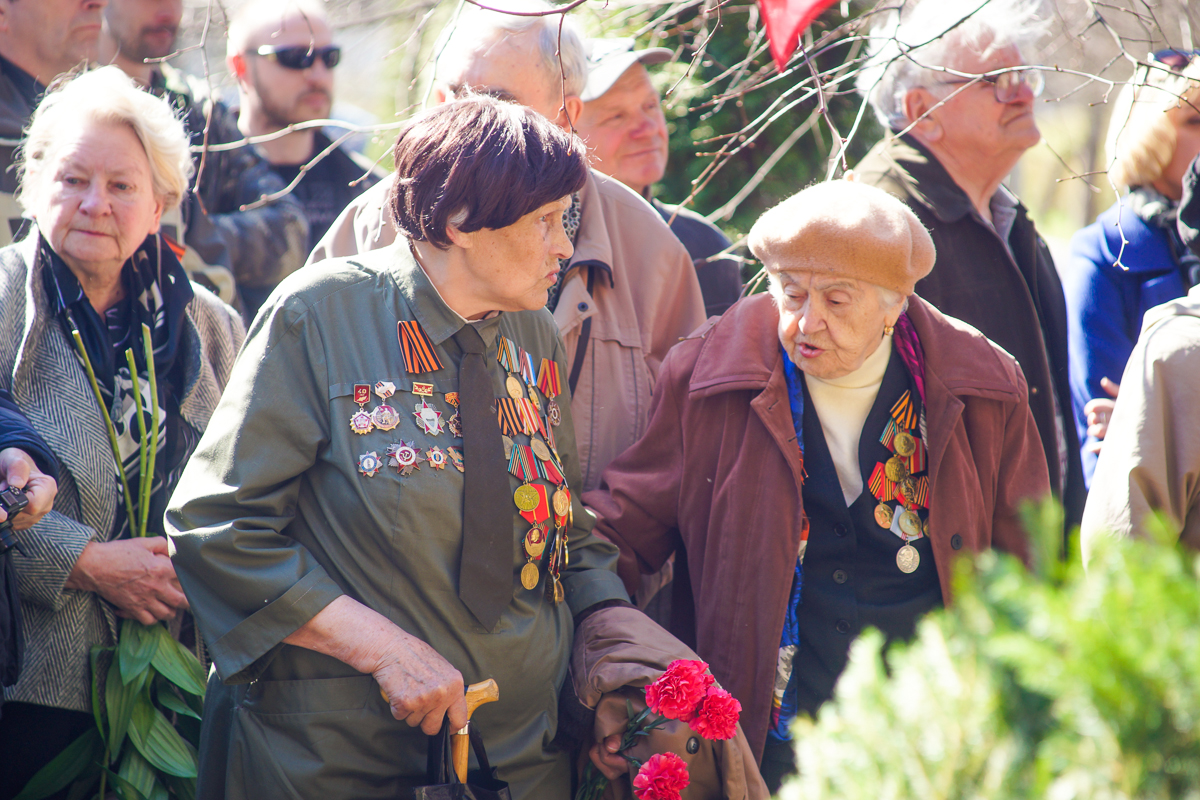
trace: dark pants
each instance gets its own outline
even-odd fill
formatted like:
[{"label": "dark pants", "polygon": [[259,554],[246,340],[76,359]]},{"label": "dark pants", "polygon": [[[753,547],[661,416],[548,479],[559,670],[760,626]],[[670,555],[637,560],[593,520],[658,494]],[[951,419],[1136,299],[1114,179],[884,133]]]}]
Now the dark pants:
[{"label": "dark pants", "polygon": [[785,779],[797,773],[793,743],[781,741],[768,737],[765,746],[761,766],[761,774],[771,795],[776,795]]},{"label": "dark pants", "polygon": [[[30,779],[65,748],[95,724],[92,714],[28,703],[8,702],[0,710],[0,800],[10,800],[16,796]],[[66,798],[69,787],[52,796],[49,800],[61,800]]]}]

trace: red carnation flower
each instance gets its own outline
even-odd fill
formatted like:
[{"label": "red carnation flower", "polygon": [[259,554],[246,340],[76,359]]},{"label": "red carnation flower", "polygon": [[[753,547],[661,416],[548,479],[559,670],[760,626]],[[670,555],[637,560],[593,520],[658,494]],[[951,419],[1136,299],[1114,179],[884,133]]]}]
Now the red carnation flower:
[{"label": "red carnation flower", "polygon": [[690,780],[686,764],[676,753],[667,752],[651,756],[641,768],[633,781],[634,793],[639,800],[680,800],[682,790],[688,786]]},{"label": "red carnation flower", "polygon": [[741,709],[741,703],[725,690],[715,686],[709,689],[694,719],[689,721],[689,727],[707,740],[729,740],[735,735]]},{"label": "red carnation flower", "polygon": [[707,673],[708,665],[700,660],[676,660],[671,664],[663,675],[646,688],[646,702],[652,712],[667,718],[687,722],[694,718],[698,707],[703,700],[707,691],[714,684],[715,678]]}]

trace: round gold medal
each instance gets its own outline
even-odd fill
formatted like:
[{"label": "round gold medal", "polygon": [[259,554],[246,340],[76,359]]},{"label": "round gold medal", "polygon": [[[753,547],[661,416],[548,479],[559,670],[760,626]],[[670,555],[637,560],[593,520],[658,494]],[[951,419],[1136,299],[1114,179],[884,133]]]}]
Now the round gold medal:
[{"label": "round gold medal", "polygon": [[915,483],[911,477],[906,477],[898,481],[898,489],[905,503],[913,504],[916,492]]},{"label": "round gold medal", "polygon": [[885,472],[888,479],[894,482],[898,482],[910,476],[910,473],[907,464],[903,458],[898,456],[893,456],[885,463]]},{"label": "round gold medal", "polygon": [[539,572],[537,567],[534,563],[530,562],[524,565],[521,571],[520,577],[522,585],[526,590],[532,590],[537,587],[539,579]]},{"label": "round gold medal", "polygon": [[570,498],[568,493],[560,488],[553,497],[554,512],[559,516],[565,516],[571,509]]},{"label": "round gold medal", "polygon": [[881,528],[890,529],[892,524],[893,516],[893,508],[886,503],[881,502],[876,507],[874,511],[874,519]]},{"label": "round gold medal", "polygon": [[502,435],[502,440],[504,451],[504,455],[505,459],[510,459],[514,443],[513,439],[506,435]]},{"label": "round gold medal", "polygon": [[524,484],[518,488],[514,494],[514,501],[520,511],[532,511],[537,508],[539,501],[539,495],[531,484]]},{"label": "round gold medal", "polygon": [[899,569],[906,574],[910,574],[918,568],[920,560],[918,551],[912,545],[906,544],[898,550],[896,557],[896,562]]},{"label": "round gold medal", "polygon": [[534,527],[526,534],[524,542],[524,547],[527,554],[530,558],[538,559],[544,551],[546,544],[546,532],[539,527]]},{"label": "round gold medal", "polygon": [[538,411],[541,411],[541,403],[538,397],[537,392],[533,390],[532,385],[529,390],[529,398],[531,402]]},{"label": "round gold medal", "polygon": [[551,456],[548,446],[544,442],[539,439],[531,439],[531,447],[534,454],[538,459],[544,462],[550,460]]},{"label": "round gold medal", "polygon": [[901,513],[899,524],[900,530],[907,536],[911,538],[919,538],[922,534],[922,523],[918,513],[907,509]]},{"label": "round gold medal", "polygon": [[525,396],[520,379],[511,375],[506,378],[506,390],[510,397],[514,399],[521,399]]},{"label": "round gold medal", "polygon": [[916,443],[915,439],[911,434],[904,432],[898,432],[895,436],[893,442],[894,447],[897,454],[904,457],[912,456],[916,450]]}]

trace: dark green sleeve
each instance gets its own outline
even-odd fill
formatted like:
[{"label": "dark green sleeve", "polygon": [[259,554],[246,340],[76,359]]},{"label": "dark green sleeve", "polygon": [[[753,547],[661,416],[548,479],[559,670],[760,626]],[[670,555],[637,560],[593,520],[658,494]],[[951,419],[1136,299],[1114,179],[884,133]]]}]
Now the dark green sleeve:
[{"label": "dark green sleeve", "polygon": [[343,592],[305,547],[284,532],[294,516],[303,476],[327,442],[329,427],[325,351],[319,330],[302,299],[292,296],[263,310],[234,367],[228,386],[196,451],[182,475],[166,514],[174,565],[222,680],[232,683],[254,680],[284,640]]},{"label": "dark green sleeve", "polygon": [[[616,571],[618,551],[616,546],[594,534],[595,517],[581,504],[581,479],[569,393],[565,389],[557,400],[561,410],[562,422],[555,430],[556,443],[568,484],[572,489],[572,499],[574,522],[569,533],[569,562],[562,574],[565,598],[573,616],[600,602],[617,599],[628,601],[629,597]],[[560,338],[555,345],[554,358],[563,377],[569,374],[566,368],[563,345]]]}]

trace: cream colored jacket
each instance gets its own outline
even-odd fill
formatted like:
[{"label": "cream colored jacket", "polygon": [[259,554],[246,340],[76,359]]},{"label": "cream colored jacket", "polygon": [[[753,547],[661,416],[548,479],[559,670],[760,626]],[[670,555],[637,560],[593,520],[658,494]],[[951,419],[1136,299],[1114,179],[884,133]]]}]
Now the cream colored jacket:
[{"label": "cream colored jacket", "polygon": [[[554,316],[566,347],[568,371],[574,363],[585,319],[592,319],[590,337],[572,402],[584,491],[598,487],[602,470],[640,437],[645,429],[655,381],[666,351],[705,321],[704,304],[693,264],[686,250],[653,208],[641,197],[616,180],[592,171],[581,193],[582,215],[573,253]],[[341,214],[314,249],[308,263],[380,249],[394,242],[397,235],[383,209],[393,182],[391,176],[364,193]],[[588,291],[589,272],[593,278],[592,291]],[[561,376],[565,392],[568,375]]]},{"label": "cream colored jacket", "polygon": [[1085,565],[1100,540],[1107,536],[1124,537],[1145,535],[1147,520],[1158,511],[1185,544],[1200,550],[1200,286],[1184,297],[1150,309],[1144,316],[1142,331],[1124,371],[1120,392],[1100,455],[1082,520],[1081,545]]}]

